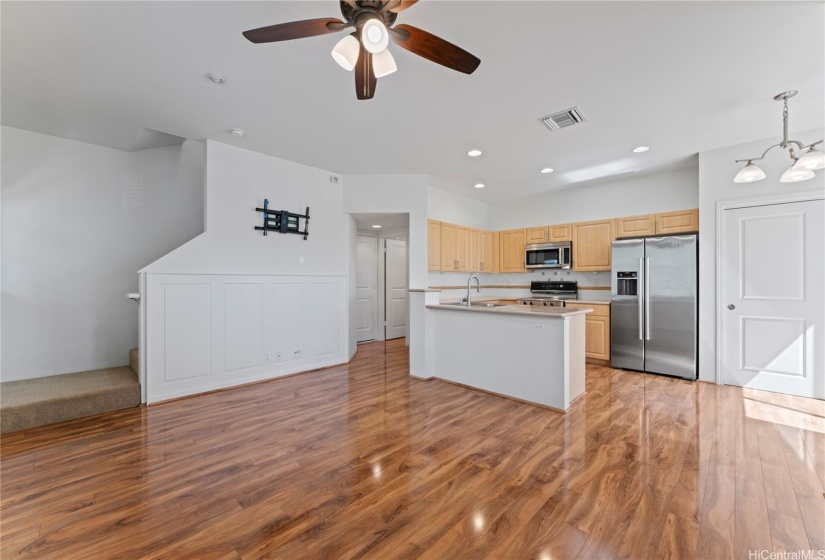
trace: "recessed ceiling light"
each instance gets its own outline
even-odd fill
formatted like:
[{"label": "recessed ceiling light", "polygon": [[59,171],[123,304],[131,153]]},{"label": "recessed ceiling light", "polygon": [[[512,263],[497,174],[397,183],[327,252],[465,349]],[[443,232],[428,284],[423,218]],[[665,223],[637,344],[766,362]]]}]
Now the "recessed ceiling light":
[{"label": "recessed ceiling light", "polygon": [[218,84],[224,84],[226,83],[226,79],[220,74],[215,73],[211,73],[207,75],[209,76],[208,77],[213,83]]},{"label": "recessed ceiling light", "polygon": [[543,174],[548,174],[553,172],[555,170],[552,168],[546,167],[548,168],[544,168],[539,171]]},{"label": "recessed ceiling light", "polygon": [[631,150],[635,153],[640,153],[648,151],[650,148],[647,146],[639,146]]},{"label": "recessed ceiling light", "polygon": [[380,225],[372,225],[372,228],[379,229],[383,226]]},{"label": "recessed ceiling light", "polygon": [[240,138],[245,136],[246,132],[242,129],[237,128],[233,128],[228,132],[234,137],[236,137]]},{"label": "recessed ceiling light", "polygon": [[476,184],[473,186],[477,189],[485,188],[485,184],[479,183],[477,184]]},{"label": "recessed ceiling light", "polygon": [[477,157],[481,155],[482,153],[482,151],[477,149],[473,149],[468,152],[468,156],[473,157]]}]

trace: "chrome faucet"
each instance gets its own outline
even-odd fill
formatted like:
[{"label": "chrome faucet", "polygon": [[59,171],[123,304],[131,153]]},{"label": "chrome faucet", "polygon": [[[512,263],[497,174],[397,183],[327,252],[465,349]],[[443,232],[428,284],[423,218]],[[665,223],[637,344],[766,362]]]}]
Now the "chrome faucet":
[{"label": "chrome faucet", "polygon": [[478,293],[480,293],[480,281],[477,275],[473,275],[468,279],[467,288],[467,294],[465,299],[464,297],[464,301],[467,306],[471,305],[471,283],[474,278],[476,281],[476,288]]}]

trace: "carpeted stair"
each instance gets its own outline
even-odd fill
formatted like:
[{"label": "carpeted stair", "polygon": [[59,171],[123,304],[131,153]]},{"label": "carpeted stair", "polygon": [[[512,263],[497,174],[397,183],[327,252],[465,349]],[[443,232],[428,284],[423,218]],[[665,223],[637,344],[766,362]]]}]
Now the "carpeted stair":
[{"label": "carpeted stair", "polygon": [[138,350],[134,349],[129,352],[130,366],[112,368],[0,383],[0,434],[113,411],[140,405],[141,393],[138,377]]}]

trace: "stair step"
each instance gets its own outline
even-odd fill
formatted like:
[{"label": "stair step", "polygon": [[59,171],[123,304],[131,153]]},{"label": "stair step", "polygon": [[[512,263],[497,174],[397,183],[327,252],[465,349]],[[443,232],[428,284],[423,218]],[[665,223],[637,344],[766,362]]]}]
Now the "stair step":
[{"label": "stair step", "polygon": [[112,368],[0,383],[0,434],[133,407],[140,406],[141,392],[137,377],[130,366]]},{"label": "stair step", "polygon": [[139,352],[138,348],[134,348],[129,351],[129,363],[131,368],[134,372],[139,378]]}]

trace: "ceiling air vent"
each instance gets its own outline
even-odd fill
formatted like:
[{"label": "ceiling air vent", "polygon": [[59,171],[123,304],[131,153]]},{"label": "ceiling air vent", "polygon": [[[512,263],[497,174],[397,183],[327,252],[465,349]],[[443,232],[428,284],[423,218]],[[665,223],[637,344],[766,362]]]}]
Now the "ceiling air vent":
[{"label": "ceiling air vent", "polygon": [[573,107],[550,115],[539,119],[551,130],[554,131],[580,123],[586,120],[577,107]]}]

